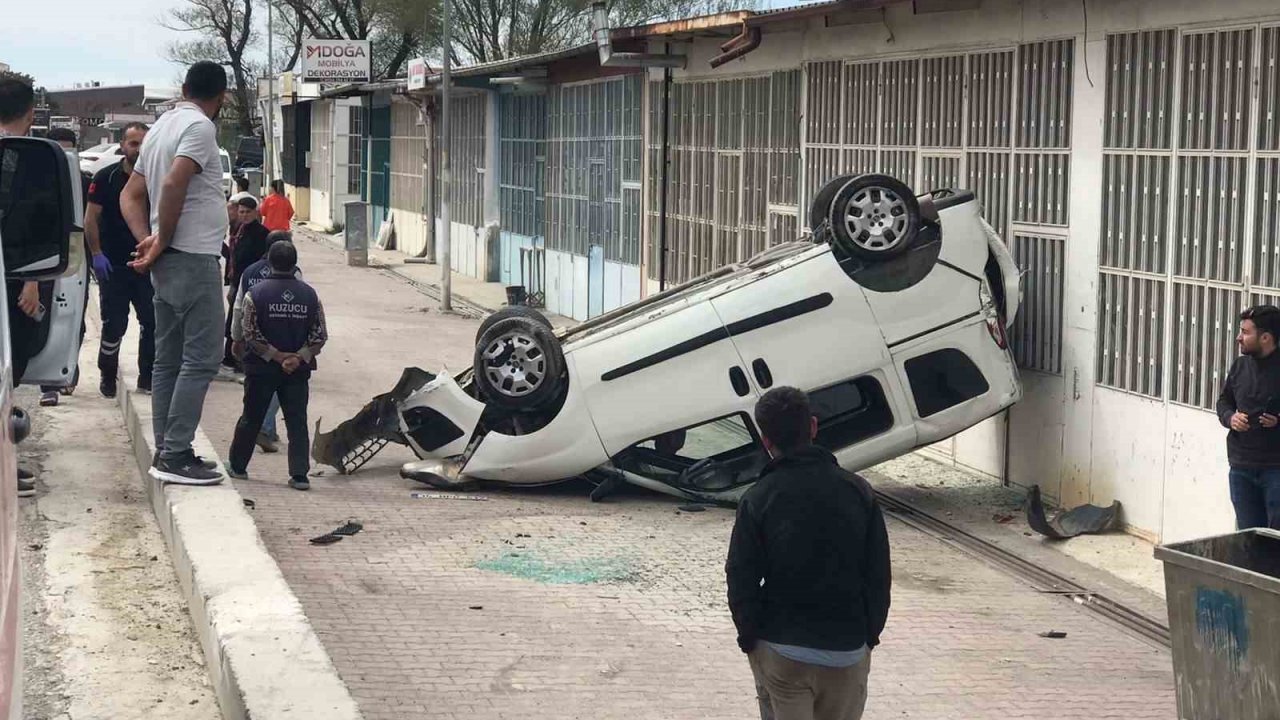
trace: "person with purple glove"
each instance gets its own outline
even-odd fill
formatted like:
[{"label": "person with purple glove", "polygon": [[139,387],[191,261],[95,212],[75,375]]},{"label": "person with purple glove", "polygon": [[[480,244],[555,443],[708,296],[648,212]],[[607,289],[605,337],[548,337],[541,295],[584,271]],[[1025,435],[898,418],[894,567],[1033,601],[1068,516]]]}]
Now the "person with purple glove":
[{"label": "person with purple glove", "polygon": [[101,371],[100,391],[105,398],[116,397],[120,345],[127,329],[130,306],[134,307],[141,330],[138,363],[139,372],[138,387],[139,392],[150,392],[155,351],[153,289],[149,275],[135,272],[128,267],[137,243],[121,213],[120,196],[133,170],[148,128],[143,123],[131,123],[125,128],[121,142],[124,157],[120,162],[103,168],[95,176],[90,186],[85,222],[85,233],[92,256],[92,268],[99,284],[102,327],[98,366]]}]

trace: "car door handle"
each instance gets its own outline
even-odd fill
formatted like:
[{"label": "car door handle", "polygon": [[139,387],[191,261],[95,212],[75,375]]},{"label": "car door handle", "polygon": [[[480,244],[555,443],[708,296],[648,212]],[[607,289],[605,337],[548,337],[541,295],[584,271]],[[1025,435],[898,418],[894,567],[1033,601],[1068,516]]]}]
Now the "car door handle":
[{"label": "car door handle", "polygon": [[733,366],[729,372],[729,377],[735,393],[740,397],[745,397],[750,391],[748,380],[742,368],[738,366]]},{"label": "car door handle", "polygon": [[763,389],[769,389],[773,384],[773,379],[769,368],[767,364],[761,357],[752,362],[753,371],[760,387]]}]

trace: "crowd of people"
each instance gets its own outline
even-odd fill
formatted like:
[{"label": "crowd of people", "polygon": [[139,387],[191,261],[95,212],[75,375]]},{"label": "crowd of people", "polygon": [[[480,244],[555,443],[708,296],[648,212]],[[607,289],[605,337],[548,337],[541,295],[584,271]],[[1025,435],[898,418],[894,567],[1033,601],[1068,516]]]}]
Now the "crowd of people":
[{"label": "crowd of people", "polygon": [[[244,177],[237,178],[238,192],[229,198],[223,190],[216,119],[227,94],[227,77],[222,65],[197,61],[186,71],[182,101],[150,126],[131,122],[121,133],[122,160],[98,171],[85,188],[84,240],[92,274],[97,283],[102,327],[98,356],[100,395],[112,399],[118,394],[119,354],[132,308],[139,325],[137,392],[151,395],[155,452],[149,474],[164,483],[213,486],[228,476],[244,479],[255,445],[270,453],[277,451],[276,413],[283,409],[289,446],[289,486],[308,490],[309,438],[307,415],[310,376],[327,338],[323,307],[315,290],[303,282],[291,233],[293,211],[281,180],[272,181],[269,196],[260,202]],[[243,409],[225,467],[197,455],[192,448],[210,382],[221,370],[230,376],[244,374]],[[21,383],[28,362],[38,351],[51,282],[6,281],[14,385]],[[18,77],[0,78],[0,137],[29,135],[34,118],[34,91]],[[66,387],[42,386],[41,404],[50,407],[76,390],[79,368]],[[19,469],[19,496],[36,494],[33,472]],[[47,137],[74,151],[76,139],[71,131],[51,131]]]}]

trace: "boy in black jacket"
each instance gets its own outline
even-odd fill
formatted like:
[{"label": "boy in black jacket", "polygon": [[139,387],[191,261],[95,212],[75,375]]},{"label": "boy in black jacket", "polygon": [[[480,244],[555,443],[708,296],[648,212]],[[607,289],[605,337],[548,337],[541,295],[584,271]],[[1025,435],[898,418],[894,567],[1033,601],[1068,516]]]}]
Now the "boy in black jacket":
[{"label": "boy in black jacket", "polygon": [[748,653],[764,719],[858,720],[865,706],[871,651],[878,643],[887,618],[891,582],[888,539],[881,511],[866,480],[839,467],[833,454],[812,444],[818,428],[803,391],[781,386],[766,393],[756,405],[755,416],[765,447],[774,458],[740,502],[726,564],[729,603],[742,651]]}]

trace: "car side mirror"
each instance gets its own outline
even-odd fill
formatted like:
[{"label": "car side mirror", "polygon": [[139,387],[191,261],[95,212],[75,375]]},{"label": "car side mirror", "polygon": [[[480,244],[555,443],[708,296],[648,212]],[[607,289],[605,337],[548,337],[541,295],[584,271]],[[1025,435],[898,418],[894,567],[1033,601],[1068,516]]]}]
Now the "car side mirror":
[{"label": "car side mirror", "polygon": [[47,280],[62,276],[70,262],[70,239],[75,226],[75,203],[81,186],[78,171],[73,174],[69,156],[56,142],[41,138],[25,137],[2,137],[0,141],[0,241],[6,278],[12,280]]}]

